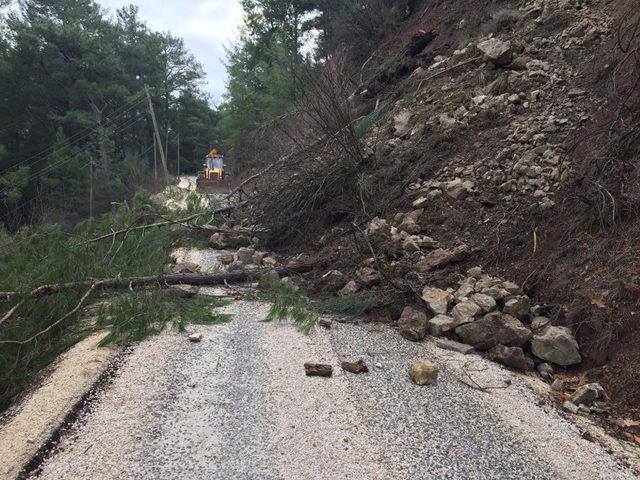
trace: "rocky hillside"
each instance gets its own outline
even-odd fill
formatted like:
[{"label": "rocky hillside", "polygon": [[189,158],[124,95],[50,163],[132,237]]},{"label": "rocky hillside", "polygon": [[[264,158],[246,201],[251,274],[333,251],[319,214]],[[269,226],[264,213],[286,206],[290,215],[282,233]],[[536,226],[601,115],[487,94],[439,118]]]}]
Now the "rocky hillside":
[{"label": "rocky hillside", "polygon": [[[351,56],[337,53],[326,67],[332,80],[318,85],[314,98],[307,97],[307,122],[294,123],[308,140],[310,117],[324,134],[321,147],[283,158],[256,184],[257,201],[246,210],[245,223],[259,223],[273,233],[262,241],[280,252],[281,258],[304,257],[318,268],[302,282],[319,297],[339,296],[341,305],[361,306],[367,320],[394,323],[407,339],[418,342],[428,335],[447,337],[446,346],[466,350],[471,347],[512,368],[538,373],[564,393],[563,401],[580,385],[597,381],[605,388],[589,386],[589,399],[565,404],[572,411],[605,413],[611,405],[633,411],[640,403],[638,324],[635,310],[638,302],[637,129],[632,111],[637,97],[632,82],[639,70],[630,58],[636,47],[637,5],[633,2],[612,3],[604,0],[540,0],[521,2],[425,2],[360,65],[340,64]],[[333,93],[343,87],[344,102]],[[328,118],[342,126],[332,129]]]}]

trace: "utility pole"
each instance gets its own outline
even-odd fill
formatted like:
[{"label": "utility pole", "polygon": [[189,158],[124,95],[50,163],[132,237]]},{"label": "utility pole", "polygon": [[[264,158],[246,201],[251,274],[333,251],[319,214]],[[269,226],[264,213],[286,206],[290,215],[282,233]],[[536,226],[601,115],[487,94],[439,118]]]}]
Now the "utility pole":
[{"label": "utility pole", "polygon": [[145,90],[148,101],[150,113],[151,115],[154,128],[155,136],[160,153],[163,169],[165,180],[168,184],[168,177],[169,177],[164,149],[163,148],[162,141],[159,133],[158,126],[149,89],[147,85],[144,86]]},{"label": "utility pole", "polygon": [[157,182],[158,177],[157,160],[157,142],[155,134],[153,136],[154,162],[154,177],[156,184]]},{"label": "utility pole", "polygon": [[90,156],[89,159],[89,212],[89,219],[93,218],[93,160]]},{"label": "utility pole", "polygon": [[168,121],[167,122],[166,135],[165,140],[166,164],[168,167],[169,159],[169,133],[170,127]]},{"label": "utility pole", "polygon": [[178,131],[177,136],[177,174],[180,175],[180,135]]}]

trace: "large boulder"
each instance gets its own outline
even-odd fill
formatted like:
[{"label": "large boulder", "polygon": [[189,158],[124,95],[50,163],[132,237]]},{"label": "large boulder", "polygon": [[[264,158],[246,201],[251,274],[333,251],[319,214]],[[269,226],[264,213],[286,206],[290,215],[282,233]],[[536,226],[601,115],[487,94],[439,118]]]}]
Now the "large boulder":
[{"label": "large boulder", "polygon": [[437,384],[437,381],[439,370],[438,366],[434,363],[422,360],[415,360],[409,368],[409,375],[413,382],[419,385],[433,385]]},{"label": "large boulder", "polygon": [[571,395],[571,400],[574,404],[578,405],[583,404],[589,406],[595,401],[603,397],[604,395],[604,389],[600,384],[596,383],[592,383],[581,386]]},{"label": "large boulder", "polygon": [[530,309],[530,298],[524,295],[519,295],[521,296],[516,296],[506,301],[503,310],[503,312],[513,316],[520,319],[529,313]]},{"label": "large boulder", "polygon": [[579,351],[578,343],[571,333],[570,330],[564,327],[548,326],[543,332],[534,336],[532,340],[532,353],[539,358],[561,366],[566,366],[578,364],[582,361]]},{"label": "large boulder", "polygon": [[237,252],[237,260],[243,263],[244,264],[248,264],[253,263],[253,257],[256,252],[253,248],[241,247]]},{"label": "large boulder", "polygon": [[452,302],[453,298],[451,294],[444,290],[433,287],[424,287],[422,294],[422,299],[424,300],[428,307],[434,315],[444,315],[447,313],[449,304]]},{"label": "large boulder", "polygon": [[461,325],[455,329],[456,334],[461,338],[463,342],[482,350],[489,350],[497,345],[516,346],[523,346],[531,337],[531,331],[526,327],[517,319],[509,315],[493,312],[474,322]]},{"label": "large boulder", "polygon": [[480,52],[484,55],[485,59],[491,61],[495,66],[502,67],[509,65],[513,59],[513,54],[510,42],[504,42],[496,38],[492,38],[478,44],[477,47]]},{"label": "large boulder", "polygon": [[464,301],[457,304],[451,311],[451,315],[458,323],[460,325],[474,321],[476,316],[481,313],[481,307],[474,302],[470,301]]},{"label": "large boulder", "polygon": [[406,306],[404,309],[398,321],[398,328],[401,335],[406,338],[413,341],[419,341],[424,339],[428,330],[428,319],[425,313],[412,306]]},{"label": "large boulder", "polygon": [[438,315],[428,320],[429,330],[430,334],[436,337],[441,336],[459,326],[460,324],[457,320],[452,317],[445,315]]},{"label": "large boulder", "polygon": [[496,362],[518,370],[529,371],[533,371],[534,367],[534,363],[532,359],[525,354],[522,348],[518,347],[507,347],[503,345],[497,345],[489,351],[489,358]]},{"label": "large boulder", "polygon": [[424,256],[416,265],[417,270],[423,273],[444,267],[449,264],[459,262],[465,259],[470,253],[470,248],[464,244],[451,249],[437,249]]}]

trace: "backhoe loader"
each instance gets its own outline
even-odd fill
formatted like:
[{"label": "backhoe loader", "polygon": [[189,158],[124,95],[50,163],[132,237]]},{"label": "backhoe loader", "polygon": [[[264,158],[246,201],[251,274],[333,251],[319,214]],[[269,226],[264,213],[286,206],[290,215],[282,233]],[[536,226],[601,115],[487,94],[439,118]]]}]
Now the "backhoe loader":
[{"label": "backhoe loader", "polygon": [[224,157],[219,153],[217,149],[212,149],[206,157],[205,157],[203,165],[203,170],[197,172],[197,179],[196,184],[197,188],[208,189],[214,188],[217,186],[221,185],[225,178],[225,170]]}]

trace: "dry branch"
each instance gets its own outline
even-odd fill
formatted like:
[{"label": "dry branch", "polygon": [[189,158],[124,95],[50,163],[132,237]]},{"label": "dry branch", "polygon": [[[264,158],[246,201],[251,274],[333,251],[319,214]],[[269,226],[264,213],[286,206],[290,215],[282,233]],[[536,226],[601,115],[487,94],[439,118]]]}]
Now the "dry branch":
[{"label": "dry branch", "polygon": [[88,240],[87,243],[91,243],[103,240],[109,238],[113,238],[121,234],[124,234],[136,230],[143,230],[145,229],[176,224],[182,225],[186,222],[190,221],[203,215],[204,214],[198,213],[182,219],[176,220],[168,220],[151,224],[147,224],[139,226],[134,227],[132,226],[116,231]]},{"label": "dry branch", "polygon": [[79,311],[82,306],[91,294],[97,288],[101,286],[99,281],[97,282],[93,282],[90,287],[81,298],[75,308],[66,314],[43,330],[33,335],[27,339],[20,341],[7,340],[5,341],[0,341],[0,345],[5,344],[19,345],[23,345],[29,343],[37,338],[42,335],[48,332],[61,323]]}]

